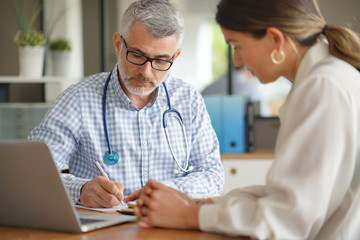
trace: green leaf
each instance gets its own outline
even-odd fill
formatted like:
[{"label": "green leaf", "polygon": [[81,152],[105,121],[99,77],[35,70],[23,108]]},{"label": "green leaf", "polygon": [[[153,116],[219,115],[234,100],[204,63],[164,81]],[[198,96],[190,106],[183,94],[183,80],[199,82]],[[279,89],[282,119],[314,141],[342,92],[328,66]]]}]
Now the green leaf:
[{"label": "green leaf", "polygon": [[43,7],[40,1],[36,1],[35,5],[33,6],[29,9],[27,5],[30,2],[22,0],[21,4],[13,4],[13,9],[16,17],[19,30],[25,33],[26,33],[32,29],[35,20],[39,15]]},{"label": "green leaf", "polygon": [[70,51],[71,49],[71,45],[69,40],[61,38],[59,38],[50,42],[50,50],[56,51],[54,50],[63,51]]},{"label": "green leaf", "polygon": [[29,46],[43,46],[46,44],[46,40],[43,34],[42,33],[35,30],[30,30],[30,31],[26,33],[22,31],[18,31],[15,36],[14,39],[15,44],[20,47]]},{"label": "green leaf", "polygon": [[33,25],[34,21],[40,13],[42,9],[42,6],[39,0],[33,8],[32,8],[30,12],[31,14],[28,24],[26,29],[27,31],[31,29]]}]

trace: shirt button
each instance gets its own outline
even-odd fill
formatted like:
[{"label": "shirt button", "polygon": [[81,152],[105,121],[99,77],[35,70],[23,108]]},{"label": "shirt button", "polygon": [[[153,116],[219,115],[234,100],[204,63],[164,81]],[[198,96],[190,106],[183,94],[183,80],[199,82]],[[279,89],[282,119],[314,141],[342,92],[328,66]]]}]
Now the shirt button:
[{"label": "shirt button", "polygon": [[148,174],[146,171],[143,175],[146,177]]},{"label": "shirt button", "polygon": [[146,146],[147,144],[146,140],[145,142],[144,140],[143,145]]}]

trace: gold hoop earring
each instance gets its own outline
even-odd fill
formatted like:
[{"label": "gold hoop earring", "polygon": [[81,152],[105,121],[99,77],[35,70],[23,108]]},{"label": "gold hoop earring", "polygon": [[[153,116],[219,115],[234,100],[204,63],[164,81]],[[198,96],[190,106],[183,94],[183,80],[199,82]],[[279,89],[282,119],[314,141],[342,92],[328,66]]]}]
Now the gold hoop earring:
[{"label": "gold hoop earring", "polygon": [[275,48],[271,53],[271,59],[273,63],[277,65],[282,64],[285,60],[286,56],[285,58],[285,53],[283,51],[279,51],[280,55],[281,55],[281,59],[279,60],[275,59],[275,54],[278,52]]}]

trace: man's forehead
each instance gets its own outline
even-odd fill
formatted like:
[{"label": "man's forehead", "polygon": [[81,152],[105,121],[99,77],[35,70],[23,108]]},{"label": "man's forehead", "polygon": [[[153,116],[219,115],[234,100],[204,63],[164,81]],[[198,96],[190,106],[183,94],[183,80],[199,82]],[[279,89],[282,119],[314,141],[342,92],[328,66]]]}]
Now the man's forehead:
[{"label": "man's forehead", "polygon": [[168,36],[159,38],[152,35],[143,25],[135,22],[129,32],[128,38],[125,38],[128,49],[133,51],[137,51],[143,54],[148,55],[152,55],[153,57],[160,56],[164,57],[168,56],[172,56],[176,50],[177,44],[177,39],[175,35]]}]

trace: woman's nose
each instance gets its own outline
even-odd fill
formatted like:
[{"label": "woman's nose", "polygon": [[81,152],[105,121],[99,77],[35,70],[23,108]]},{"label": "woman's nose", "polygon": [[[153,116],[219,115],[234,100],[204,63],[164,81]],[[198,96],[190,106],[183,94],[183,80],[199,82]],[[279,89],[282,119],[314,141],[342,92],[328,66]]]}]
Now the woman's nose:
[{"label": "woman's nose", "polygon": [[239,54],[235,53],[234,53],[233,62],[234,65],[236,66],[240,66],[244,65],[244,63],[240,55],[239,57]]}]

